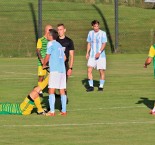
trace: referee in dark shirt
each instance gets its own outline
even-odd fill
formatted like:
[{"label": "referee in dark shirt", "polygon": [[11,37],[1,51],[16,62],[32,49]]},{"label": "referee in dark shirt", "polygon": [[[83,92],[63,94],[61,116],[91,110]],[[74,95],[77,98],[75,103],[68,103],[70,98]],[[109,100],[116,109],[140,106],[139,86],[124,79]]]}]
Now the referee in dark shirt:
[{"label": "referee in dark shirt", "polygon": [[73,66],[74,60],[74,45],[72,40],[66,36],[65,35],[66,29],[64,25],[65,24],[58,24],[57,27],[58,32],[59,36],[57,40],[64,48],[65,46],[65,51],[66,59],[65,63],[66,69],[66,73],[67,77],[72,75]]},{"label": "referee in dark shirt", "polygon": [[[57,27],[58,32],[59,36],[57,39],[58,42],[64,47],[65,47],[65,51],[66,59],[65,63],[66,69],[66,77],[67,75],[66,79],[67,77],[66,82],[68,78],[68,77],[72,75],[73,66],[74,60],[74,44],[72,40],[65,35],[66,31],[66,29],[64,25],[65,24],[58,24]],[[66,91],[66,96],[67,94],[67,89]],[[68,97],[67,99],[67,104],[68,102]]]}]

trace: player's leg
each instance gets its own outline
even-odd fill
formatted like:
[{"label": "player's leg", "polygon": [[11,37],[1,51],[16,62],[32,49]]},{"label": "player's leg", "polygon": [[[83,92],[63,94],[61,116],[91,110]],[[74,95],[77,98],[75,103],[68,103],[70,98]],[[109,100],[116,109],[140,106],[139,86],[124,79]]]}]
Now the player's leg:
[{"label": "player's leg", "polygon": [[55,88],[49,88],[49,101],[50,111],[45,115],[48,116],[55,116]]},{"label": "player's leg", "polygon": [[49,89],[49,101],[50,111],[45,115],[50,116],[55,116],[55,88],[58,88],[59,84],[58,85],[59,77],[57,72],[50,72],[49,77],[48,87]]},{"label": "player's leg", "polygon": [[[41,84],[44,79],[44,76],[46,76],[46,70],[43,70],[42,66],[38,66],[38,86]],[[40,90],[39,94],[42,98],[43,96],[43,92],[41,91]]]},{"label": "player's leg", "polygon": [[0,115],[9,115],[7,114],[12,115],[10,114],[15,115],[22,115],[22,112],[20,108],[20,104],[16,104],[6,103],[0,103]]},{"label": "player's leg", "polygon": [[[67,85],[68,77],[67,73],[69,69],[69,66],[68,62],[65,62],[66,74],[66,83]],[[67,103],[66,101],[67,105],[69,101],[67,93],[67,87],[65,90],[65,93],[67,97]]]},{"label": "player's leg", "polygon": [[100,76],[100,82],[99,80],[100,83],[98,89],[98,91],[103,91],[105,81],[105,77],[106,63],[106,58],[99,58],[97,61],[97,70],[99,70]]},{"label": "player's leg", "polygon": [[92,71],[93,73],[93,68],[97,67],[96,66],[96,60],[92,58],[89,58],[88,61],[87,65],[88,69],[87,68],[88,82],[89,86],[86,91],[88,92],[93,91],[94,91],[93,77]]},{"label": "player's leg", "polygon": [[67,112],[66,110],[67,98],[65,91],[66,87],[66,74],[64,73],[60,73],[60,82],[59,86],[61,98],[62,109],[60,115],[66,115],[66,111]]},{"label": "player's leg", "polygon": [[[42,108],[41,101],[40,102],[39,92],[42,90],[40,86],[35,87],[32,91],[31,91],[29,95],[30,95],[30,96],[34,101],[35,106],[36,104],[37,110],[37,114],[40,115],[44,115],[46,111],[46,110]],[[40,85],[45,82],[43,81]]]},{"label": "player's leg", "polygon": [[32,111],[34,107],[35,106],[34,101],[30,96],[29,94],[20,105],[20,109],[21,109],[23,115],[27,115],[31,114]]},{"label": "player's leg", "polygon": [[65,89],[60,89],[61,101],[62,107],[62,111],[61,109],[60,115],[64,115],[63,116],[67,114],[66,107],[67,101],[67,97],[65,93]]}]

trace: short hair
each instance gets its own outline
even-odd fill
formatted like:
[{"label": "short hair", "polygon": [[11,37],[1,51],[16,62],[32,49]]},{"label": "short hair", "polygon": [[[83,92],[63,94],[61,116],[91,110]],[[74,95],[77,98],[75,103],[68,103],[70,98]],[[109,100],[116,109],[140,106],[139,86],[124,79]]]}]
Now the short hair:
[{"label": "short hair", "polygon": [[57,23],[57,27],[63,26],[65,29],[65,25],[62,23],[58,24]]},{"label": "short hair", "polygon": [[50,34],[53,38],[55,41],[58,37],[58,32],[54,29],[49,29]]},{"label": "short hair", "polygon": [[92,27],[93,26],[96,24],[100,25],[98,24],[100,24],[98,20],[93,20],[91,23]]}]

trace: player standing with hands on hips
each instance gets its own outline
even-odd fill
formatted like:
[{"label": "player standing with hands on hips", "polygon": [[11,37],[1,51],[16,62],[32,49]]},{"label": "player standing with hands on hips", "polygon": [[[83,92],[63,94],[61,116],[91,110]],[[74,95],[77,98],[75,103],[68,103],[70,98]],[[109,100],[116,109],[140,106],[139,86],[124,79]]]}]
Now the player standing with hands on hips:
[{"label": "player standing with hands on hips", "polygon": [[98,88],[98,91],[103,91],[105,80],[106,61],[105,49],[107,41],[107,39],[106,32],[100,30],[100,25],[99,21],[95,20],[91,22],[91,23],[93,30],[89,31],[87,39],[87,47],[86,58],[88,61],[87,65],[88,67],[88,80],[89,86],[86,91],[88,92],[93,91],[94,91],[93,79],[93,75],[92,74],[93,68],[97,68],[98,71],[99,69],[100,77],[100,84]]}]

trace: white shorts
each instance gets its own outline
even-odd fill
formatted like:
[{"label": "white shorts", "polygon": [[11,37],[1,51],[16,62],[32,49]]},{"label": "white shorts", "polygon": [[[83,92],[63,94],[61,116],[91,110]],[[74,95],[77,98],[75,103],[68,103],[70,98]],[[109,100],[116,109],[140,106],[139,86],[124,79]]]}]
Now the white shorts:
[{"label": "white shorts", "polygon": [[89,58],[88,61],[87,66],[90,67],[97,68],[97,70],[101,70],[99,69],[104,70],[106,70],[106,58],[104,58],[106,57],[97,59],[93,58]]},{"label": "white shorts", "polygon": [[50,72],[49,77],[48,88],[62,89],[66,89],[66,73],[52,72]]}]

